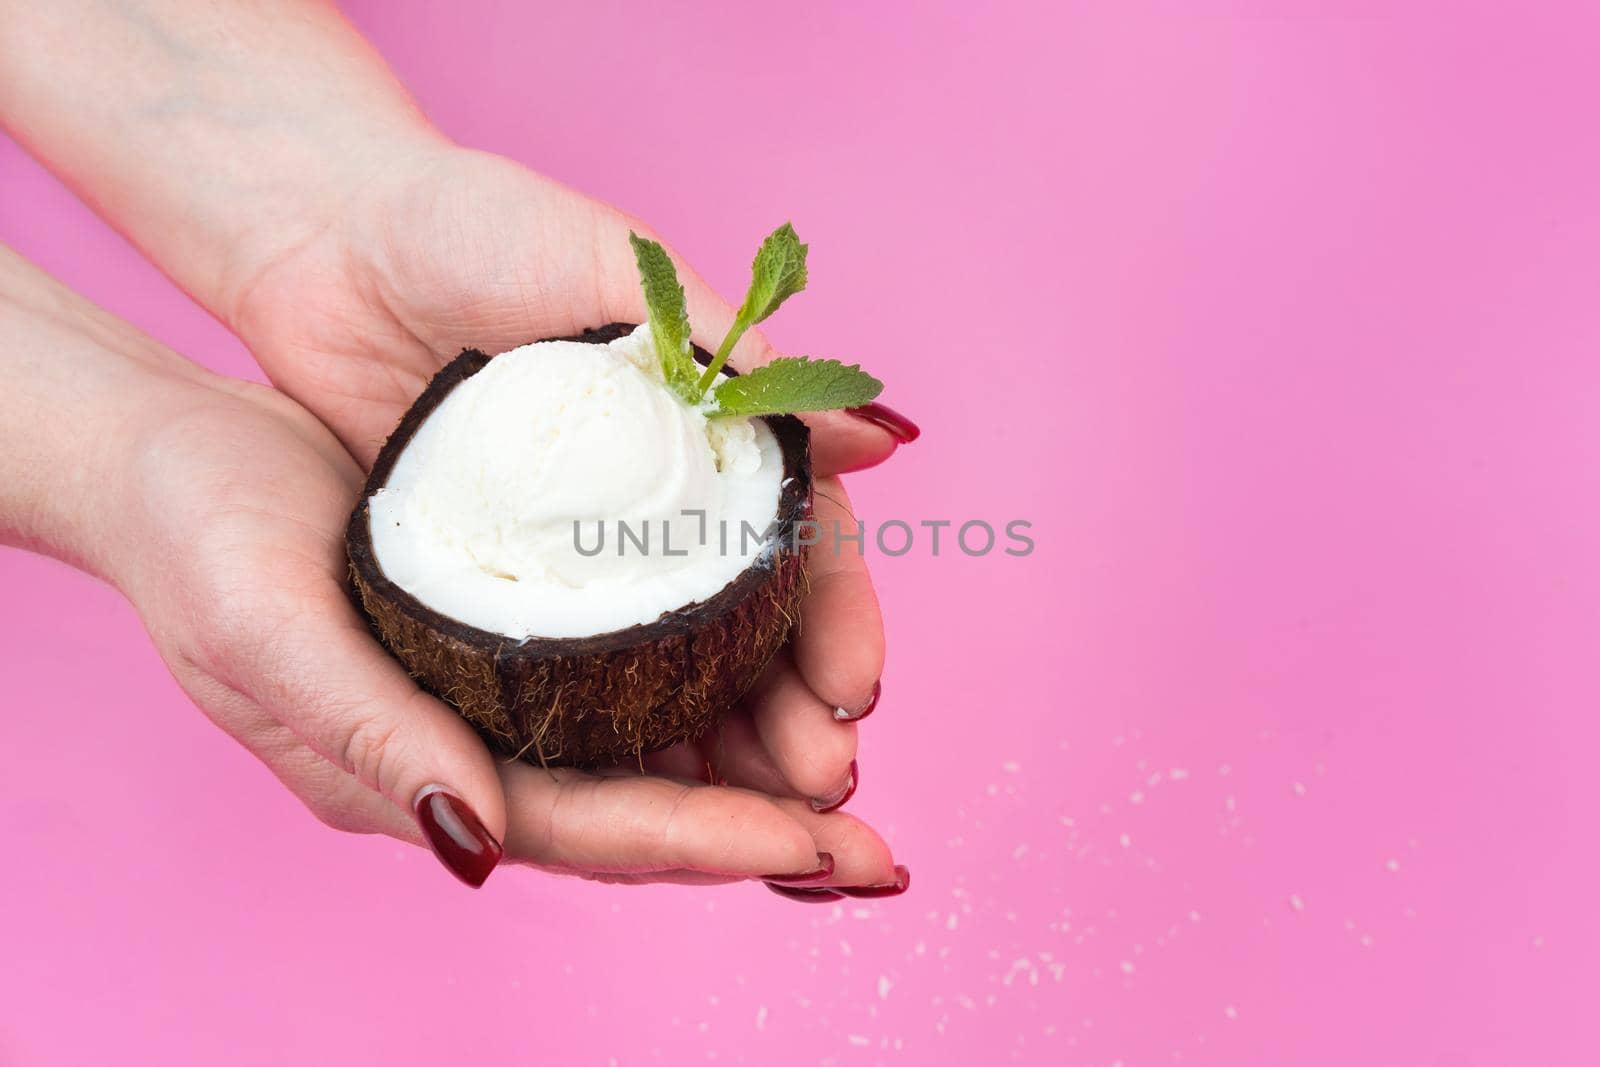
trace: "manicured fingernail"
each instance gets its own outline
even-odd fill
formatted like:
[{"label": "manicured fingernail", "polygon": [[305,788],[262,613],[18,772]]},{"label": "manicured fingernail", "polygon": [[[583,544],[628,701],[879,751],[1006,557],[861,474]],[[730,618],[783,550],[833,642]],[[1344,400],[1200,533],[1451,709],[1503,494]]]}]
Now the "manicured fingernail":
[{"label": "manicured fingernail", "polygon": [[894,868],[896,877],[893,882],[857,887],[834,887],[836,891],[847,896],[857,898],[874,898],[898,896],[906,892],[910,884],[909,869],[902,865],[898,865]]},{"label": "manicured fingernail", "polygon": [[849,770],[848,780],[842,787],[829,797],[819,798],[813,798],[810,803],[816,813],[826,813],[836,810],[847,802],[856,790],[859,776],[857,761],[852,760]]},{"label": "manicured fingernail", "polygon": [[787,898],[806,903],[825,903],[843,899],[843,895],[839,892],[832,889],[820,888],[803,888],[786,886],[767,882],[767,888],[776,893]]},{"label": "manicured fingernail", "polygon": [[475,888],[482,885],[503,856],[503,848],[464,800],[438,786],[429,786],[420,791],[415,804],[416,818],[431,848],[442,864],[464,883]]},{"label": "manicured fingernail", "polygon": [[875,683],[869,699],[857,709],[849,709],[841,707],[834,708],[834,716],[837,721],[844,722],[860,721],[869,715],[876,707],[881,696],[881,681]]},{"label": "manicured fingernail", "polygon": [[912,421],[888,406],[875,402],[860,407],[847,409],[850,414],[873,423],[893,435],[902,443],[914,442],[920,435],[920,428]]},{"label": "manicured fingernail", "polygon": [[832,854],[827,852],[817,852],[817,866],[806,871],[795,874],[776,874],[762,876],[762,880],[771,883],[789,884],[822,881],[832,876],[834,869],[834,860]]}]

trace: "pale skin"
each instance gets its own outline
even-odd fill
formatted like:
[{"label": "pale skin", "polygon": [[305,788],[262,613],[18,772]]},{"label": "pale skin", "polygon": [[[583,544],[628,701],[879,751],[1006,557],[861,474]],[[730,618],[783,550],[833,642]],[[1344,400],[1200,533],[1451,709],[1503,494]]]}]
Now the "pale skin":
[{"label": "pale skin", "polygon": [[[870,827],[843,811],[817,812],[849,783],[858,730],[834,711],[866,706],[883,667],[882,621],[863,562],[855,548],[816,547],[799,635],[715,737],[604,771],[546,770],[495,756],[451,709],[420,690],[374,640],[346,596],[343,527],[377,449],[433,372],[464,346],[496,352],[536,339],[645,315],[626,233],[648,226],[507,160],[458,147],[430,126],[373,51],[332,8],[318,3],[0,2],[0,123],[248,345],[275,389],[214,376],[76,296],[14,255],[0,251],[0,372],[20,388],[0,394],[0,540],[58,555],[110,581],[135,604],[164,660],[197,706],[262,760],[325,824],[422,842],[411,808],[419,793],[440,786],[467,801],[513,862],[612,881],[716,882],[811,871],[830,852],[834,874],[809,886],[886,887],[900,879],[888,846]],[[874,423],[832,412],[811,418],[823,528],[850,508],[837,474],[883,462],[897,439]],[[698,343],[714,349],[733,313],[677,256]],[[775,354],[755,330],[735,350],[735,365],[754,366]]]}]

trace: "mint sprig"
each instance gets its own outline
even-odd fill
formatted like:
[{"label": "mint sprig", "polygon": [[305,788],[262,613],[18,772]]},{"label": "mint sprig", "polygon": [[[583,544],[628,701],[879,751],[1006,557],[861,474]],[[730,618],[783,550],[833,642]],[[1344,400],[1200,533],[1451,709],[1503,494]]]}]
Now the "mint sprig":
[{"label": "mint sprig", "polygon": [[698,384],[699,369],[691,353],[690,331],[684,291],[670,257],[659,243],[639,236],[630,230],[629,239],[635,254],[645,298],[651,332],[666,383],[690,404],[697,404],[704,393],[705,386]]},{"label": "mint sprig", "polygon": [[801,243],[791,224],[786,222],[764,240],[752,264],[752,279],[745,298],[728,333],[699,381],[701,390],[708,388],[727,361],[736,343],[751,326],[764,320],[776,311],[787,298],[804,289],[807,282],[806,259],[809,247]]},{"label": "mint sprig", "polygon": [[713,392],[717,408],[706,413],[710,417],[753,416],[858,407],[872,401],[883,389],[883,383],[860,369],[859,365],[845,365],[835,359],[814,360],[801,357],[782,357],[739,376],[722,381]]},{"label": "mint sprig", "polygon": [[753,262],[751,285],[728,333],[704,374],[693,359],[685,296],[672,261],[660,244],[630,232],[648,312],[648,323],[666,384],[692,406],[703,407],[708,418],[770,415],[858,407],[875,399],[884,385],[856,365],[846,365],[837,360],[784,357],[718,384],[708,398],[707,392],[739,339],[751,326],[768,318],[787,298],[802,290],[807,282],[807,245],[801,243],[792,226],[786,222],[765,239]]}]

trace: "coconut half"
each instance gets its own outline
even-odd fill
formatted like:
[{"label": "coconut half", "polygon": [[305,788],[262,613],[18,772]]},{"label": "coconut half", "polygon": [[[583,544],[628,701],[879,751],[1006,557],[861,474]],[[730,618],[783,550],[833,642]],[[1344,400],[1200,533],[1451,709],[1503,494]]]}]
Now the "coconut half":
[{"label": "coconut half", "polygon": [[[812,489],[808,427],[793,416],[763,416],[782,461],[771,535],[742,570],[712,595],[665,611],[650,621],[587,636],[513,636],[464,621],[429,606],[385,572],[373,533],[372,497],[389,487],[403,456],[429,418],[459,385],[488,366],[492,358],[469,348],[439,372],[414,403],[378,455],[346,532],[354,588],[379,640],[426,689],[457,709],[496,750],[537,763],[588,766],[625,760],[701,736],[749,690],[787,638],[804,588],[804,548],[792,534],[811,515]],[[634,332],[634,325],[613,324],[572,337],[548,339],[605,346]],[[694,356],[704,366],[711,355],[696,346]]]}]

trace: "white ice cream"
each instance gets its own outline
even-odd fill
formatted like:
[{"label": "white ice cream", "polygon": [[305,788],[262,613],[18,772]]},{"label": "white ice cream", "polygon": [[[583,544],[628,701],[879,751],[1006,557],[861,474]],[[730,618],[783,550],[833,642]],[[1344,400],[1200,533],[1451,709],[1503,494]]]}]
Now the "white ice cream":
[{"label": "white ice cream", "polygon": [[608,345],[545,341],[504,353],[454,388],[417,431],[369,507],[373,549],[385,575],[425,604],[470,625],[514,638],[588,636],[654,620],[663,613],[715,594],[759,557],[776,510],[782,473],[782,454],[770,430],[756,419],[708,419],[665,388],[647,326]]}]

